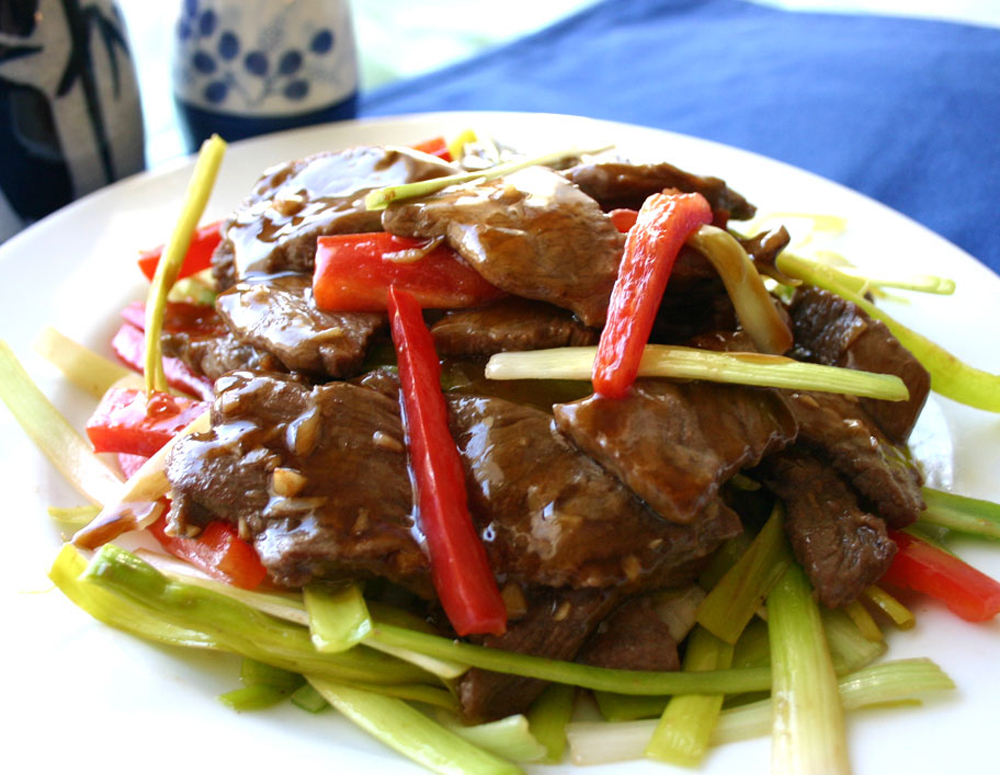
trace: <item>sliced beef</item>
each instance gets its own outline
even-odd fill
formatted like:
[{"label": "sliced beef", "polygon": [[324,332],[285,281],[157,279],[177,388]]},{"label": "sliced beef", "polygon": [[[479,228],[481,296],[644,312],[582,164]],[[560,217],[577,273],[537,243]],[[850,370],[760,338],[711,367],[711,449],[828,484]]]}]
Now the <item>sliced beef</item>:
[{"label": "sliced beef", "polygon": [[823,605],[832,608],[852,602],[869,586],[878,581],[888,568],[896,551],[896,546],[887,535],[885,521],[862,508],[854,490],[840,474],[806,451],[795,448],[769,458],[760,469],[767,486],[785,502],[787,511],[785,525],[795,556],[804,567]]},{"label": "sliced beef", "polygon": [[582,326],[568,311],[546,304],[525,299],[509,298],[479,309],[450,311],[433,326],[432,332],[438,354],[450,356],[490,355],[498,352],[531,350],[567,346],[591,345],[597,343],[600,331]]},{"label": "sliced beef", "polygon": [[375,391],[341,382],[312,387],[279,376],[237,372],[218,381],[219,394],[212,410],[212,431],[187,437],[176,445],[167,464],[167,475],[175,491],[170,520],[183,533],[187,524],[202,525],[213,519],[225,519],[252,540],[273,581],[295,587],[315,578],[382,576],[429,597],[432,593],[426,559],[414,535],[413,505],[398,403]]},{"label": "sliced beef", "polygon": [[482,532],[492,567],[513,580],[550,586],[603,587],[631,584],[662,586],[687,580],[693,564],[713,551],[722,541],[742,530],[737,517],[724,506],[714,504],[689,525],[674,525],[657,517],[615,478],[553,431],[552,417],[543,411],[493,398],[449,397],[451,427],[465,465],[470,508]]},{"label": "sliced beef", "polygon": [[383,212],[382,223],[386,231],[403,236],[430,238],[441,236],[488,281],[514,295],[547,302],[573,311],[587,327],[602,325],[622,254],[624,239],[595,201],[550,169],[534,167],[476,185],[458,186],[422,200],[392,204]]},{"label": "sliced beef", "polygon": [[[485,636],[482,645],[507,651],[545,656],[555,659],[572,660],[598,624],[617,606],[624,595],[619,589],[602,589],[565,590],[541,589],[532,592],[528,611],[522,619],[509,625],[503,636]],[[524,712],[547,685],[545,681],[472,668],[459,679],[456,689],[463,718],[470,723],[479,723]]]},{"label": "sliced beef", "polygon": [[591,638],[577,657],[577,661],[594,666],[613,669],[663,671],[674,671],[680,668],[677,645],[672,636],[668,625],[662,620],[647,596],[640,596],[629,600],[622,605],[609,617],[599,625]]},{"label": "sliced beef", "polygon": [[856,305],[828,292],[813,288],[803,288],[796,295],[791,306],[792,322],[796,345],[795,357],[819,363],[899,376],[909,389],[910,397],[907,401],[895,402],[862,398],[864,408],[890,438],[897,443],[905,443],[926,399],[930,386],[929,373],[899,342],[884,324],[870,317]]},{"label": "sliced beef", "polygon": [[363,362],[370,342],[386,325],[386,315],[360,312],[331,313],[320,311],[314,304],[310,279],[307,275],[290,274],[244,281],[219,296],[216,303],[217,309],[239,341],[274,355],[288,370],[339,378],[354,375]]},{"label": "sliced beef", "polygon": [[620,208],[639,209],[647,197],[668,188],[687,193],[701,193],[710,204],[716,219],[723,222],[727,219],[745,220],[754,216],[756,210],[743,196],[727,187],[725,181],[717,178],[694,175],[667,163],[651,164],[611,163],[584,163],[566,170],[563,174],[584,192],[599,202],[605,210]]},{"label": "sliced beef", "polygon": [[682,281],[672,277],[665,292],[656,316],[650,338],[650,342],[664,344],[686,344],[690,339],[703,333],[724,330],[734,330],[738,324],[735,308],[715,270],[705,260],[701,259],[712,272],[707,278]]},{"label": "sliced beef", "polygon": [[283,367],[276,358],[246,343],[240,341],[229,331],[214,333],[178,331],[164,334],[162,338],[164,356],[179,358],[197,374],[214,380],[229,372],[243,369],[280,371]]},{"label": "sliced beef", "polygon": [[720,485],[742,468],[756,465],[764,456],[783,448],[796,437],[797,425],[784,399],[775,391],[711,383],[675,383],[664,380],[638,380],[627,398],[616,400],[594,395],[580,401],[553,407],[559,429],[621,480],[666,520],[689,525],[717,495]]},{"label": "sliced beef", "polygon": [[445,176],[457,170],[451,165],[404,148],[356,147],[341,151],[324,153],[278,165],[265,171],[241,206],[222,227],[223,240],[213,257],[213,272],[221,289],[228,288],[239,280],[255,274],[272,274],[284,271],[311,272],[314,265],[317,236],[339,233],[356,233],[380,230],[380,213],[366,211],[363,200],[365,194],[375,188]]},{"label": "sliced beef", "polygon": [[922,476],[910,459],[905,447],[892,443],[878,428],[855,397],[828,393],[788,392],[787,397],[800,426],[799,441],[845,476],[876,513],[894,527],[901,528],[913,523],[924,508],[921,492]]}]

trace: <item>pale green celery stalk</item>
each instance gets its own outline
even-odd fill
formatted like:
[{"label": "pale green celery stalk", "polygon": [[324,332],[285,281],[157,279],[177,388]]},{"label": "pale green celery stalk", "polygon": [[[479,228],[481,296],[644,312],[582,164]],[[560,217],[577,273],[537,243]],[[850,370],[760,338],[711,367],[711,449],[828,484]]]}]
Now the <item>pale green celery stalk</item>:
[{"label": "pale green celery stalk", "polygon": [[732,235],[721,229],[711,226],[702,226],[687,239],[687,243],[703,254],[717,271],[735,308],[738,319],[760,353],[784,354],[793,345],[793,335],[788,325],[779,313],[773,299],[767,290],[753,262],[740,244]]},{"label": "pale green celery stalk", "polygon": [[888,647],[883,640],[875,641],[867,639],[852,619],[842,609],[822,609],[821,616],[836,673],[840,675],[855,671],[867,666],[886,653]]},{"label": "pale green celery stalk", "polygon": [[783,252],[777,259],[778,270],[834,293],[854,303],[871,317],[884,323],[908,351],[927,369],[931,376],[931,386],[933,390],[953,400],[977,408],[993,412],[1000,412],[1000,375],[994,375],[968,365],[925,337],[901,324],[859,294],[850,290],[837,281],[825,267],[815,265]]},{"label": "pale green celery stalk", "polygon": [[422,703],[448,712],[452,714],[457,714],[459,710],[459,705],[455,696],[447,689],[426,684],[410,683],[386,684],[364,683],[352,682],[344,685],[365,691],[396,699]]},{"label": "pale green celery stalk", "polygon": [[327,653],[346,651],[361,642],[372,630],[372,622],[359,584],[353,583],[333,585],[318,583],[309,584],[304,590],[304,601],[310,619],[309,626],[313,643],[319,651]]},{"label": "pale green celery stalk", "polygon": [[730,644],[735,644],[746,626],[763,603],[768,594],[781,577],[791,560],[783,528],[783,510],[781,504],[777,502],[768,520],[745,552],[714,587],[700,607],[697,618],[698,623],[719,638]]},{"label": "pale green celery stalk", "polygon": [[575,687],[561,684],[550,684],[532,704],[527,714],[531,733],[547,750],[542,762],[553,764],[561,762],[566,748],[566,728],[573,714],[577,691]]},{"label": "pale green celery stalk", "polygon": [[527,167],[552,165],[579,155],[598,153],[608,148],[587,150],[573,149],[560,151],[530,158],[518,159],[488,168],[467,173],[461,173],[428,180],[385,187],[371,191],[365,196],[365,206],[368,211],[385,209],[390,203],[404,199],[426,196],[436,193],[449,186],[474,181],[489,180],[516,172]]},{"label": "pale green celery stalk", "polygon": [[[905,384],[896,376],[801,362],[781,356],[750,353],[729,353],[666,345],[646,345],[638,373],[638,377],[663,377],[847,394],[886,400],[906,400],[909,395]],[[591,377],[597,347],[565,347],[543,350],[498,353],[492,356],[486,366],[485,377],[497,380],[530,379],[564,379],[583,380]]]},{"label": "pale green celery stalk", "polygon": [[273,666],[251,658],[244,658],[241,663],[240,679],[244,686],[269,685],[287,693],[291,692],[305,684],[305,679],[298,673]]},{"label": "pale green celery stalk", "polygon": [[927,508],[919,515],[919,521],[964,533],[992,538],[1000,538],[1000,504],[925,487],[921,491]]},{"label": "pale green celery stalk", "polygon": [[[954,689],[954,682],[936,665],[928,659],[908,659],[879,664],[843,677],[838,682],[838,689],[843,707],[848,710],[900,702],[936,692]],[[639,759],[656,726],[657,721],[645,720],[610,724],[599,722],[576,722],[569,725],[568,732],[572,760],[575,764],[590,765]],[[711,738],[713,746],[766,735],[771,729],[773,709],[770,698],[761,701],[722,711]]]},{"label": "pale green celery stalk", "polygon": [[62,371],[69,381],[95,398],[100,399],[111,386],[123,379],[138,375],[129,369],[100,355],[70,339],[51,327],[45,327],[34,342],[34,348],[37,352]]},{"label": "pale green celery stalk", "polygon": [[[675,695],[669,702],[644,752],[647,757],[688,767],[697,766],[703,759],[707,751],[712,731],[719,716],[724,698],[722,694]],[[704,628],[696,627],[689,639],[684,660],[684,670],[693,672],[729,668],[732,662],[733,647],[718,638]]]},{"label": "pale green celery stalk", "polygon": [[68,508],[56,507],[49,507],[47,510],[50,517],[55,521],[70,529],[78,529],[92,520],[100,512],[100,507],[96,506],[81,506]]},{"label": "pale green celery stalk", "polygon": [[873,585],[863,592],[864,597],[891,619],[898,628],[905,630],[913,628],[916,622],[914,615],[911,611],[894,597],[880,587]]},{"label": "pale green celery stalk", "polygon": [[[189,565],[162,554],[140,551],[136,554],[170,577],[211,590],[239,601],[261,612],[308,627],[310,619],[301,595],[282,593],[266,593],[244,590],[229,584],[224,584],[205,577]],[[421,668],[443,679],[455,679],[468,670],[468,666],[451,660],[438,659],[404,648],[381,643],[370,631],[364,642],[365,646],[395,657]],[[368,602],[368,607],[378,620],[411,629],[429,632],[435,632],[433,628],[419,617],[407,611],[375,602]]]},{"label": "pale green celery stalk", "polygon": [[755,667],[768,666],[770,662],[770,645],[769,641],[767,623],[759,619],[750,622],[735,645],[734,650],[733,667]]},{"label": "pale green celery stalk", "polygon": [[129,531],[144,528],[153,523],[163,510],[162,499],[170,492],[170,484],[165,474],[166,461],[173,447],[180,439],[189,434],[208,430],[210,426],[210,413],[206,411],[179,432],[165,445],[146,460],[136,473],[125,482],[117,484],[117,491],[102,503],[102,510],[93,521],[73,536],[73,543],[82,548],[93,549]]},{"label": "pale green celery stalk", "polygon": [[184,200],[179,217],[171,235],[164,248],[150,287],[146,305],[145,338],[146,351],[144,369],[147,391],[164,391],[168,389],[162,361],[161,340],[164,313],[169,292],[176,279],[208,200],[226,149],[226,143],[216,135],[203,142]]},{"label": "pale green celery stalk", "polygon": [[457,721],[442,714],[438,719],[445,727],[469,742],[496,755],[515,762],[540,762],[547,754],[546,748],[532,733],[528,718],[522,714],[513,715],[494,721],[476,725],[466,726]]},{"label": "pale green celery stalk", "polygon": [[657,717],[661,717],[671,698],[667,695],[655,696],[645,696],[623,695],[610,692],[594,692],[593,695],[602,717],[609,722],[624,722]]},{"label": "pale green celery stalk", "polygon": [[307,629],[269,616],[228,597],[194,585],[169,579],[151,566],[127,551],[108,544],[95,554],[81,580],[147,608],[164,621],[177,627],[205,633],[222,649],[294,672],[326,675],[340,681],[384,684],[434,682],[434,677],[416,667],[361,647],[337,654],[320,654],[314,649]]},{"label": "pale green celery stalk", "polygon": [[74,604],[101,622],[149,640],[170,645],[218,650],[222,647],[210,634],[171,623],[164,620],[145,606],[88,582],[81,581],[80,576],[87,568],[88,562],[74,546],[67,544],[62,547],[49,572],[50,579]]},{"label": "pale green celery stalk", "polygon": [[708,591],[715,587],[726,573],[732,568],[749,547],[753,538],[745,531],[725,541],[721,547],[714,553],[708,565],[699,578],[698,583],[704,590]]},{"label": "pale green celery stalk", "polygon": [[428,655],[454,660],[487,670],[623,694],[648,695],[707,693],[734,693],[770,689],[770,672],[767,668],[715,670],[698,673],[639,671],[601,668],[484,647],[383,624],[376,620],[374,636],[391,645],[400,645]]},{"label": "pale green celery stalk", "polygon": [[858,598],[843,607],[844,612],[850,617],[864,637],[869,640],[878,642],[884,640],[884,636],[874,619]]},{"label": "pale green celery stalk", "polygon": [[349,687],[319,676],[307,675],[308,680],[325,699],[347,718],[382,742],[413,761],[435,772],[450,775],[465,773],[469,775],[505,775],[523,772],[519,767],[473,745],[400,700]]},{"label": "pale green celery stalk", "polygon": [[[910,700],[927,693],[955,689],[954,683],[936,664],[926,659],[909,659],[887,662],[849,674],[839,679],[838,688],[844,710],[849,711],[861,708]],[[713,746],[765,735],[770,727],[773,710],[770,699],[723,711],[712,738]]]},{"label": "pale green celery stalk", "polygon": [[84,497],[99,505],[117,497],[121,487],[121,478],[93,452],[89,443],[76,432],[65,418],[42,393],[24,369],[7,343],[0,339],[0,395],[17,421],[40,450]]},{"label": "pale green celery stalk", "polygon": [[293,704],[301,709],[315,714],[321,712],[329,707],[329,703],[321,696],[311,684],[306,683],[290,695],[290,700]]},{"label": "pale green celery stalk", "polygon": [[767,602],[773,680],[772,695],[773,705],[771,775],[834,775],[850,772],[842,708],[837,683],[818,606],[812,596],[812,589],[801,567],[793,562],[768,597]]},{"label": "pale green celery stalk", "polygon": [[290,694],[275,686],[266,684],[256,684],[250,686],[246,686],[221,694],[218,699],[224,704],[233,710],[239,712],[259,710],[274,706],[288,698]]}]

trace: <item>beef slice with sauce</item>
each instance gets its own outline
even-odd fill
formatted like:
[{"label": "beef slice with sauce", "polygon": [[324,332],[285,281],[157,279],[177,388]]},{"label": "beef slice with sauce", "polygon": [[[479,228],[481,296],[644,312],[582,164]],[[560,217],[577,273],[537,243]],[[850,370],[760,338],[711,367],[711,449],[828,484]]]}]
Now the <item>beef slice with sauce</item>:
[{"label": "beef slice with sauce", "polygon": [[708,383],[677,383],[664,380],[639,379],[628,396],[622,399],[610,399],[596,394],[576,402],[554,406],[557,428],[629,487],[664,519],[680,524],[690,524],[717,495],[721,485],[742,468],[755,466],[762,458],[785,447],[795,439],[798,425],[782,395],[772,390]]},{"label": "beef slice with sauce", "polygon": [[550,586],[595,587],[648,585],[665,586],[688,581],[692,567],[726,539],[742,531],[738,518],[719,502],[704,505],[693,525],[676,525],[661,519],[615,478],[555,432],[552,417],[544,411],[496,398],[449,396],[450,427],[465,465],[469,507],[481,531],[492,566],[502,579]]},{"label": "beef slice with sauce", "polygon": [[909,390],[910,399],[898,402],[864,398],[861,405],[892,440],[898,443],[905,443],[922,409],[930,388],[930,375],[910,352],[904,348],[883,323],[870,317],[855,304],[824,290],[806,287],[797,292],[790,308],[795,344],[793,355],[800,359],[829,365],[895,375],[901,378]]},{"label": "beef slice with sauce", "polygon": [[728,219],[745,220],[753,217],[756,210],[743,196],[729,188],[723,180],[709,176],[699,176],[680,169],[668,163],[646,164],[634,164],[623,162],[584,162],[565,170],[562,174],[589,196],[598,201],[605,210],[620,208],[639,209],[647,197],[667,189],[674,189],[686,193],[700,193],[709,202],[716,220],[724,223]]},{"label": "beef slice with sauce", "polygon": [[508,298],[482,308],[449,311],[433,325],[431,330],[437,352],[444,356],[486,356],[501,352],[533,350],[558,347],[592,345],[597,343],[600,331],[582,325],[566,310],[547,304],[526,299]]},{"label": "beef slice with sauce", "polygon": [[319,310],[314,303],[310,279],[307,275],[289,274],[241,282],[218,297],[215,306],[238,340],[270,354],[291,371],[342,378],[355,374],[363,362],[372,339],[386,327],[387,320],[384,314],[356,312],[327,312]]},{"label": "beef slice with sauce", "polygon": [[222,226],[223,239],[213,256],[213,272],[220,289],[226,289],[247,276],[285,272],[311,272],[314,267],[317,237],[332,234],[380,231],[380,214],[365,209],[364,197],[369,191],[386,186],[426,180],[455,173],[456,167],[413,150],[399,147],[361,146],[335,152],[323,153],[277,165],[265,171],[243,203]]},{"label": "beef slice with sauce", "polygon": [[913,463],[905,446],[895,444],[886,437],[867,414],[856,397],[837,394],[787,391],[785,395],[799,423],[800,431],[798,441],[850,480],[851,484],[879,516],[898,529],[913,523],[924,508],[921,491],[922,477],[919,470]]},{"label": "beef slice with sauce", "polygon": [[240,534],[252,540],[271,578],[281,585],[300,586],[315,578],[383,576],[426,597],[433,596],[426,557],[414,537],[413,503],[398,403],[376,391],[342,382],[310,387],[278,375],[238,372],[220,379],[209,432],[185,437],[176,444],[167,461],[167,475],[175,494],[169,520],[183,534],[188,524],[200,526],[219,518],[239,527]]},{"label": "beef slice with sauce", "polygon": [[382,227],[395,235],[425,238],[445,237],[446,242],[489,282],[514,295],[546,302],[571,310],[587,326],[599,326],[604,323],[625,240],[598,204],[559,174],[547,168],[531,167],[491,181],[449,188],[424,199],[390,204],[382,214]]},{"label": "beef slice with sauce", "polygon": [[785,529],[797,560],[802,564],[823,605],[832,608],[848,604],[883,576],[896,553],[896,546],[887,535],[885,521],[862,507],[855,491],[842,475],[802,448],[794,447],[766,460],[758,471],[764,482],[786,505]]}]

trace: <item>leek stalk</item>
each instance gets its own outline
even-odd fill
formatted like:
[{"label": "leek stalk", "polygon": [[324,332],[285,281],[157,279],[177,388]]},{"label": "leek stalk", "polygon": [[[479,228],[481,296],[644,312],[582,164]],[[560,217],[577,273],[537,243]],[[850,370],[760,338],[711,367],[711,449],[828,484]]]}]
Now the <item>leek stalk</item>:
[{"label": "leek stalk", "polygon": [[467,726],[455,720],[438,717],[445,727],[469,742],[479,747],[506,759],[517,762],[534,762],[542,760],[547,754],[546,748],[532,733],[528,718],[522,714],[516,714],[490,722]]},{"label": "leek stalk", "polygon": [[376,621],[373,637],[392,645],[400,645],[421,653],[465,663],[482,669],[621,694],[648,695],[707,693],[738,693],[770,689],[770,670],[763,668],[714,670],[696,673],[624,670],[601,668],[484,647],[383,624]]},{"label": "leek stalk", "polygon": [[522,772],[519,767],[473,745],[402,701],[340,684],[322,677],[307,674],[307,679],[321,695],[343,715],[376,738],[403,755],[435,772],[450,775],[465,773],[469,775],[509,775]]},{"label": "leek stalk", "polygon": [[801,567],[793,562],[768,597],[768,624],[771,647],[773,680],[772,696],[773,706],[771,771],[773,775],[845,775],[850,772],[842,708],[835,674],[817,604],[812,597],[812,589]]},{"label": "leek stalk", "polygon": [[874,619],[864,606],[859,600],[855,600],[843,607],[844,612],[849,616],[858,628],[862,635],[869,641],[879,642],[884,639],[881,631]]},{"label": "leek stalk", "polygon": [[608,148],[587,150],[573,149],[559,151],[529,158],[517,159],[484,169],[466,173],[461,173],[428,180],[390,186],[374,190],[367,194],[364,201],[367,210],[374,211],[385,209],[390,203],[404,199],[427,196],[438,192],[450,186],[475,181],[484,181],[494,179],[533,166],[549,166],[580,155],[600,153]]},{"label": "leek stalk", "polygon": [[793,341],[792,332],[778,311],[774,300],[768,292],[753,262],[738,241],[728,232],[713,226],[702,226],[687,239],[687,243],[705,256],[717,271],[735,308],[738,319],[760,353],[782,354],[791,348]]},{"label": "leek stalk", "polygon": [[781,577],[791,560],[784,533],[782,508],[780,503],[775,505],[770,517],[746,551],[714,587],[700,607],[697,618],[698,623],[726,643],[735,644],[746,626],[763,603],[768,594]]},{"label": "leek stalk", "polygon": [[93,452],[90,444],[80,436],[31,379],[6,342],[0,340],[0,395],[17,421],[40,450],[70,483],[85,497],[100,506],[116,497],[122,485],[120,477]]},{"label": "leek stalk", "polygon": [[826,267],[809,262],[787,253],[783,253],[777,257],[777,266],[781,272],[832,292],[854,303],[871,317],[884,323],[900,342],[930,373],[932,390],[958,402],[991,412],[1000,412],[1000,377],[975,368],[963,362],[932,341],[901,324],[860,295],[841,285]]},{"label": "leek stalk", "polygon": [[[684,766],[693,767],[699,764],[707,751],[712,731],[718,719],[724,698],[722,694],[675,695],[668,703],[644,752],[647,757]],[[684,660],[684,671],[699,671],[730,668],[733,655],[733,647],[702,627],[697,627],[689,639]]]},{"label": "leek stalk", "polygon": [[96,399],[101,399],[107,390],[114,384],[127,377],[139,377],[133,371],[100,355],[70,339],[51,327],[45,327],[34,342],[34,349],[50,362],[59,368],[70,382]]},{"label": "leek stalk", "polygon": [[919,516],[920,522],[946,528],[964,533],[992,538],[1000,538],[1000,504],[924,487],[921,492],[927,508]]},{"label": "leek stalk", "polygon": [[145,375],[147,392],[168,390],[162,360],[161,335],[168,294],[176,279],[208,200],[226,149],[226,143],[216,134],[202,144],[177,222],[160,258],[150,287],[146,305],[145,342]]},{"label": "leek stalk", "polygon": [[261,613],[228,597],[194,585],[171,580],[136,556],[108,543],[96,553],[80,580],[140,606],[172,627],[201,632],[222,649],[294,672],[328,676],[338,681],[381,684],[417,683],[435,680],[428,673],[413,666],[365,648],[334,654],[319,654],[314,647],[307,629]]},{"label": "leek stalk", "polygon": [[542,760],[546,763],[558,763],[562,760],[567,743],[566,729],[573,713],[577,691],[575,687],[561,684],[550,684],[531,706],[527,714],[531,734],[546,748],[546,753]]},{"label": "leek stalk", "polygon": [[[735,384],[840,393],[894,401],[907,399],[909,394],[905,384],[896,376],[801,362],[781,356],[750,353],[724,353],[679,346],[646,345],[639,370],[638,377],[665,377],[679,379],[693,379]],[[504,352],[493,355],[487,363],[485,377],[496,380],[533,379],[558,379],[585,380],[591,377],[596,347],[566,347],[522,352]]]},{"label": "leek stalk", "polygon": [[[850,710],[911,700],[931,693],[955,689],[954,683],[936,664],[926,659],[908,659],[883,663],[845,676],[838,681],[838,689],[844,709]],[[568,732],[572,761],[577,764],[599,764],[640,758],[656,726],[656,721],[644,720],[610,724],[599,722],[578,722],[570,724]],[[772,700],[768,699],[723,711],[710,739],[713,746],[766,735],[771,728]]]},{"label": "leek stalk", "polygon": [[304,599],[309,618],[309,626],[313,643],[320,652],[334,653],[348,650],[359,643],[370,633],[372,626],[371,619],[359,585],[355,583],[333,585],[314,583],[304,588]]}]

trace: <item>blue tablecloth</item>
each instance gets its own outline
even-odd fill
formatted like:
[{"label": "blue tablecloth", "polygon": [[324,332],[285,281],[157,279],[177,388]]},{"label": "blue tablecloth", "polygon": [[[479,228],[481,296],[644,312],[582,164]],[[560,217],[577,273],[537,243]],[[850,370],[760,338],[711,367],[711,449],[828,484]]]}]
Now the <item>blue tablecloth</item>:
[{"label": "blue tablecloth", "polygon": [[903,18],[789,12],[733,0],[607,0],[527,38],[440,71],[386,87],[363,97],[362,117],[439,110],[508,110],[557,112],[617,120],[676,131],[737,146],[810,170],[880,200],[940,233],[1000,273],[1000,249],[993,210],[1000,197],[1000,29]]}]

